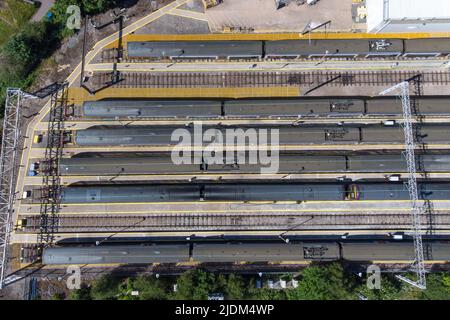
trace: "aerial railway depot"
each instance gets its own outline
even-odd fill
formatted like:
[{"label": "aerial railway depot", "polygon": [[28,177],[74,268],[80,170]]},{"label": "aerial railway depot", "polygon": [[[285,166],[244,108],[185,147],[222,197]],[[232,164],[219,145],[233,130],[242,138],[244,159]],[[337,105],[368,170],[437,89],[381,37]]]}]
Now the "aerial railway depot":
[{"label": "aerial railway depot", "polygon": [[[129,29],[119,42],[113,35],[89,52],[85,68],[71,74],[67,88],[50,103],[29,127],[16,188],[12,242],[25,248],[40,246],[42,263],[52,266],[72,264],[173,263],[310,261],[343,259],[356,263],[363,261],[413,262],[415,256],[411,231],[410,194],[404,185],[410,172],[402,153],[405,149],[404,110],[398,96],[379,97],[376,93],[401,81],[411,81],[411,124],[415,141],[418,201],[425,211],[420,217],[421,230],[432,253],[424,258],[428,263],[449,261],[450,214],[450,99],[448,95],[450,46],[447,34],[377,34],[373,35],[318,33],[303,36],[296,34],[156,35],[131,34]],[[226,136],[226,130],[278,130],[278,172],[269,175],[261,174],[261,164],[233,162],[212,163],[174,164],[171,152],[178,143],[171,138],[174,130],[181,129],[195,136],[194,126],[202,121],[203,131],[213,130],[216,136]],[[338,71],[357,62],[362,68],[378,61],[395,65],[376,71]],[[311,70],[267,69],[272,63],[298,63],[312,63]],[[231,150],[232,159],[250,152],[244,138],[236,150]],[[192,71],[165,71],[179,64],[187,64]],[[242,63],[247,70],[232,69],[225,72],[219,68]],[[400,64],[404,61],[426,66],[422,69]],[[54,117],[56,107],[63,109],[60,120]],[[174,238],[185,243],[160,244]],[[29,257],[21,260],[22,266],[35,261]],[[328,70],[327,63],[343,63]],[[202,152],[203,145],[193,145],[196,152]],[[49,152],[58,157],[49,160]]]}]

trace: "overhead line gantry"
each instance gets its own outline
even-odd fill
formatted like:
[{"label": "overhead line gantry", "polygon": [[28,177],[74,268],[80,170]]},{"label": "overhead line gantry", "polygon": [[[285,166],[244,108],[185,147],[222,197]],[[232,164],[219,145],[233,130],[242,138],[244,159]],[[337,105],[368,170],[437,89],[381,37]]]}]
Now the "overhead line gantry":
[{"label": "overhead line gantry", "polygon": [[426,280],[424,262],[424,253],[422,239],[422,228],[420,219],[423,212],[423,207],[419,204],[416,175],[415,142],[412,124],[411,104],[409,92],[410,90],[410,86],[408,81],[404,81],[396,85],[381,92],[380,95],[385,95],[394,92],[399,92],[402,104],[403,117],[403,121],[402,125],[404,130],[405,142],[405,148],[404,155],[406,159],[408,174],[408,180],[406,184],[408,189],[411,201],[412,235],[414,243],[415,257],[413,268],[417,275],[417,281],[413,281],[403,276],[396,276],[400,279],[408,283],[421,289],[426,289]]},{"label": "overhead line gantry", "polygon": [[14,211],[14,204],[16,197],[15,187],[18,173],[19,163],[18,164],[21,142],[21,133],[23,101],[27,98],[37,98],[17,88],[8,88],[7,91],[3,125],[3,131],[0,161],[0,289],[4,287],[5,275],[7,271],[9,257],[8,256],[10,235],[12,228],[12,218]]}]

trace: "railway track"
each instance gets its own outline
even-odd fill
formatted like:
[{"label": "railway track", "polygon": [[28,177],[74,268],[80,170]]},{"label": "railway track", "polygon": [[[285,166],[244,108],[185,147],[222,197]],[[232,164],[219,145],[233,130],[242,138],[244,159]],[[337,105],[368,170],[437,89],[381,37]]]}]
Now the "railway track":
[{"label": "railway track", "polygon": [[[186,214],[181,213],[173,214],[131,215],[114,215],[78,216],[60,215],[58,223],[58,233],[100,232],[143,232],[164,231],[168,232],[185,231],[197,231],[264,230],[321,230],[332,229],[341,230],[346,229],[363,230],[390,229],[397,230],[410,228],[410,213],[394,213],[390,212],[354,214],[346,212],[338,213],[287,214],[281,213],[235,214],[210,214],[206,213]],[[422,216],[423,229],[429,229],[431,224],[432,229],[450,229],[450,213],[434,213]],[[27,216],[27,225],[22,232],[29,233],[39,232],[40,222],[40,216]]]},{"label": "railway track", "polygon": [[[117,88],[181,88],[194,87],[217,88],[244,87],[302,86],[311,87],[330,81],[327,86],[339,87],[344,86],[383,86],[392,85],[416,76],[419,72],[415,71],[382,71],[334,72],[268,72],[251,71],[247,72],[219,72],[215,73],[203,72],[178,73],[164,72],[159,73],[133,72],[121,73],[122,81],[113,86]],[[424,84],[435,85],[445,85],[450,84],[450,71],[433,71],[431,72],[420,72],[422,76],[421,82]],[[94,87],[101,87],[111,82],[111,73],[96,73],[91,80]]]}]

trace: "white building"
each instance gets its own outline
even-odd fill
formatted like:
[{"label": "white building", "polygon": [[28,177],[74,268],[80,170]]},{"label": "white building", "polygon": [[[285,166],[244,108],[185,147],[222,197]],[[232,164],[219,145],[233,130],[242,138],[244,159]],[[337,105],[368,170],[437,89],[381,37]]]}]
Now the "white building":
[{"label": "white building", "polygon": [[387,32],[450,32],[450,0],[366,0],[367,14],[367,30],[372,33]]}]

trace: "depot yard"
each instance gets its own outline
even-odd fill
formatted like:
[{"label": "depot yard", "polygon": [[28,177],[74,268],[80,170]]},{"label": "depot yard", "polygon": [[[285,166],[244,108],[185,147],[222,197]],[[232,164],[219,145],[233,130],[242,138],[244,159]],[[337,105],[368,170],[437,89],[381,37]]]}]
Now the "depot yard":
[{"label": "depot yard", "polygon": [[[53,89],[52,97],[24,131],[24,142],[14,192],[19,195],[11,205],[14,228],[10,243],[22,245],[21,267],[35,261],[39,247],[57,247],[40,251],[52,265],[64,264],[81,253],[69,250],[64,246],[79,242],[98,259],[78,263],[127,263],[152,247],[130,248],[130,261],[102,255],[96,246],[108,247],[110,242],[155,243],[172,240],[185,243],[181,247],[167,247],[167,256],[136,263],[260,262],[263,255],[259,246],[237,247],[229,243],[266,241],[271,243],[270,262],[287,261],[294,249],[306,253],[291,255],[295,262],[330,260],[322,253],[332,246],[317,240],[325,238],[333,243],[333,248],[352,245],[354,238],[363,241],[364,248],[350,249],[354,260],[385,260],[402,263],[414,261],[411,227],[416,226],[436,252],[424,258],[427,263],[450,260],[446,253],[450,229],[449,142],[450,135],[448,102],[450,50],[446,37],[429,39],[427,34],[405,36],[380,34],[367,36],[338,33],[331,38],[325,32],[306,35],[280,32],[302,29],[310,14],[321,22],[331,13],[342,12],[343,21],[333,21],[332,30],[351,30],[353,21],[351,14],[352,1],[321,2],[316,6],[297,6],[293,3],[273,14],[272,1],[228,1],[205,12],[197,2],[179,0],[171,3],[101,40],[82,54],[84,59],[69,76],[66,83]],[[174,165],[172,152],[178,141],[171,138],[177,129],[194,137],[205,135],[207,129],[216,137],[226,137],[226,129],[242,130],[240,149],[220,145],[229,157],[218,163],[209,163],[204,153],[196,163]],[[263,129],[279,133],[277,172],[261,173],[262,164],[238,161],[239,154],[261,151],[261,145],[246,145],[245,136]],[[254,29],[255,33],[199,33],[184,36],[155,34],[157,23],[168,17],[201,21],[214,32],[232,24]],[[411,119],[405,116],[405,106],[394,91],[381,99],[377,97],[382,90],[409,80]],[[425,208],[414,225],[411,216],[410,194],[403,184],[411,178],[417,180],[418,204]],[[408,124],[414,139],[415,158],[408,164],[402,156]],[[201,243],[222,238],[221,245],[203,248]],[[12,95],[24,92],[10,91],[11,108],[22,106]],[[197,156],[203,151],[204,141],[196,145]],[[230,249],[227,258],[216,253]],[[404,240],[409,246],[396,245],[398,240]],[[411,162],[417,172],[411,173]],[[196,131],[199,120],[203,127]],[[254,15],[255,5],[261,9]],[[275,30],[281,33],[261,33]]]}]

